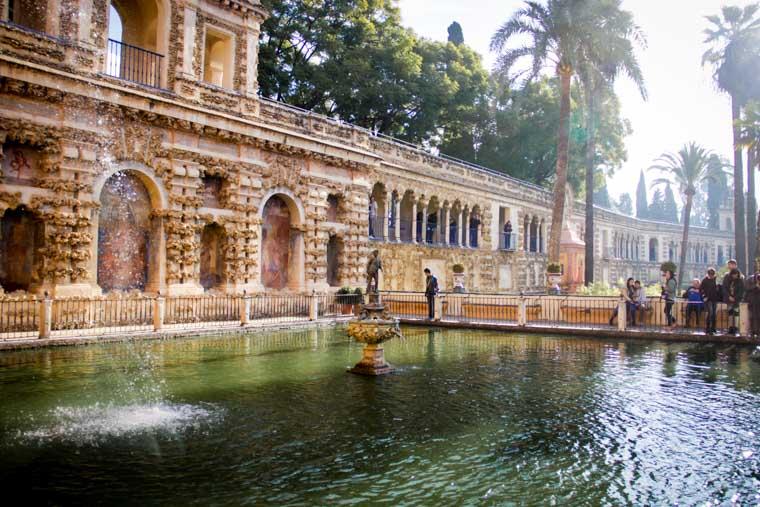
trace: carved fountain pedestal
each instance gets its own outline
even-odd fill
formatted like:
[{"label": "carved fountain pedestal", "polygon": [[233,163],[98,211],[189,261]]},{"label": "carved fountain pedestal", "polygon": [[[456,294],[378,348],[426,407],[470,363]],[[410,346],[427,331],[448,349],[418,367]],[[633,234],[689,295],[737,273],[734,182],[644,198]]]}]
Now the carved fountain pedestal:
[{"label": "carved fountain pedestal", "polygon": [[393,372],[394,368],[385,360],[383,343],[395,337],[401,337],[398,320],[390,316],[386,311],[377,294],[369,294],[370,303],[362,306],[360,317],[351,321],[348,326],[348,334],[358,342],[365,344],[362,358],[349,372],[357,374],[373,376],[383,375]]}]

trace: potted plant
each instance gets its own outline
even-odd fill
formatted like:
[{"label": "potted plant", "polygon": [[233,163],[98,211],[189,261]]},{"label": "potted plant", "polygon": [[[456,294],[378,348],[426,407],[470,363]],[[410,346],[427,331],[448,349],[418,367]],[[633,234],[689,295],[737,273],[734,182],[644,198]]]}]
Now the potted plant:
[{"label": "potted plant", "polygon": [[676,273],[676,264],[671,261],[667,261],[662,263],[660,268],[661,272],[671,271],[672,273]]},{"label": "potted plant", "polygon": [[461,264],[454,264],[452,268],[454,285],[453,290],[454,293],[465,293],[466,291],[464,284],[465,277],[464,272],[464,266]]},{"label": "potted plant", "polygon": [[546,273],[548,282],[548,284],[553,286],[560,283],[563,274],[562,265],[559,263],[552,262],[547,265]]},{"label": "potted plant", "polygon": [[347,287],[341,287],[336,293],[336,301],[340,306],[342,315],[349,315],[353,313],[353,307],[354,299],[353,292],[351,288],[346,286]]},{"label": "potted plant", "polygon": [[353,311],[357,316],[360,312],[361,306],[364,300],[363,295],[364,295],[363,291],[361,287],[354,288],[353,297]]}]

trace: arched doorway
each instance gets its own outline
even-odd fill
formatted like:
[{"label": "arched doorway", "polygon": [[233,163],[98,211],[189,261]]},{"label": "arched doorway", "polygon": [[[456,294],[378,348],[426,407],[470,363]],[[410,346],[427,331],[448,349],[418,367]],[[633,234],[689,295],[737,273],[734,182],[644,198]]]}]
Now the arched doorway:
[{"label": "arched doorway", "polygon": [[300,289],[303,285],[303,272],[304,258],[302,233],[293,226],[300,223],[299,209],[291,198],[282,194],[275,194],[267,199],[262,212],[261,261],[261,280],[264,287],[272,289]]},{"label": "arched doorway", "polygon": [[37,252],[44,244],[44,230],[42,222],[32,213],[22,206],[12,210],[6,210],[0,221],[0,287],[7,292],[12,292],[20,290],[29,291],[33,284],[38,282],[37,271],[39,261]]},{"label": "arched doorway", "polygon": [[130,171],[119,171],[106,180],[101,192],[100,199],[101,208],[98,224],[97,280],[100,287],[106,292],[114,290],[144,290],[148,284],[150,273],[150,254],[152,243],[152,221],[151,216],[152,206],[150,194],[144,184],[138,176]]},{"label": "arched doorway", "polygon": [[200,274],[200,282],[204,290],[221,287],[225,283],[224,268],[224,253],[225,233],[223,228],[214,222],[205,226],[201,235],[201,251]]}]

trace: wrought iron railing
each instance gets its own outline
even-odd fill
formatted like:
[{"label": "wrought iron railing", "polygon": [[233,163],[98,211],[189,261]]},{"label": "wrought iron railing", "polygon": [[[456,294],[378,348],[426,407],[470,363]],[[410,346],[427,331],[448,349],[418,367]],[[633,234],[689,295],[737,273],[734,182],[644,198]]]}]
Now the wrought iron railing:
[{"label": "wrought iron railing", "polygon": [[106,75],[156,88],[161,88],[161,69],[164,55],[135,46],[111,39],[109,39],[107,48],[106,69]]}]

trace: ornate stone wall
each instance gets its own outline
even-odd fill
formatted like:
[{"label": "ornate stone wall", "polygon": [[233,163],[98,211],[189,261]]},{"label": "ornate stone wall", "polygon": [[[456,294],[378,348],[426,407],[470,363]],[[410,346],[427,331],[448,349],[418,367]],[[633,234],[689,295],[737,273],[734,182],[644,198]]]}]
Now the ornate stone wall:
[{"label": "ornate stone wall", "polygon": [[[364,265],[370,248],[380,248],[385,263],[384,284],[388,289],[419,290],[424,266],[433,269],[446,289],[452,286],[451,274],[454,264],[464,265],[466,287],[472,291],[511,291],[543,288],[552,194],[545,190],[489,171],[444,159],[337,121],[290,108],[255,97],[257,32],[265,14],[256,0],[166,1],[168,43],[160,89],[144,86],[104,74],[107,21],[105,0],[61,0],[61,17],[54,34],[43,35],[9,23],[0,23],[0,145],[27,155],[34,162],[20,174],[9,159],[0,166],[0,214],[22,206],[41,223],[34,259],[35,282],[29,290],[60,295],[98,294],[98,248],[103,186],[110,176],[125,170],[142,181],[151,199],[147,291],[174,294],[201,293],[202,233],[207,224],[219,224],[225,292],[262,291],[262,208],[270,197],[279,195],[290,204],[291,236],[300,239],[288,262],[295,263],[287,291],[328,291],[328,244],[332,236],[339,244],[335,285],[363,286]],[[641,278],[650,279],[665,256],[665,245],[680,243],[680,227],[641,221],[599,210],[598,219],[596,277],[612,281],[632,271]],[[208,23],[235,35],[235,73],[232,90],[213,87],[202,82],[203,33]],[[691,237],[704,255],[695,253],[693,267],[700,270],[718,259],[718,247],[729,253],[733,245],[727,232],[695,229]],[[370,194],[379,206],[374,242],[369,237]],[[583,204],[576,204],[568,220],[582,236]],[[515,236],[508,251],[499,239],[506,219],[511,222]],[[215,200],[206,199],[208,177],[220,182]],[[647,245],[652,238],[659,242],[658,259],[649,261]],[[338,206],[329,215],[330,195]],[[625,244],[625,258],[614,245]]]}]

